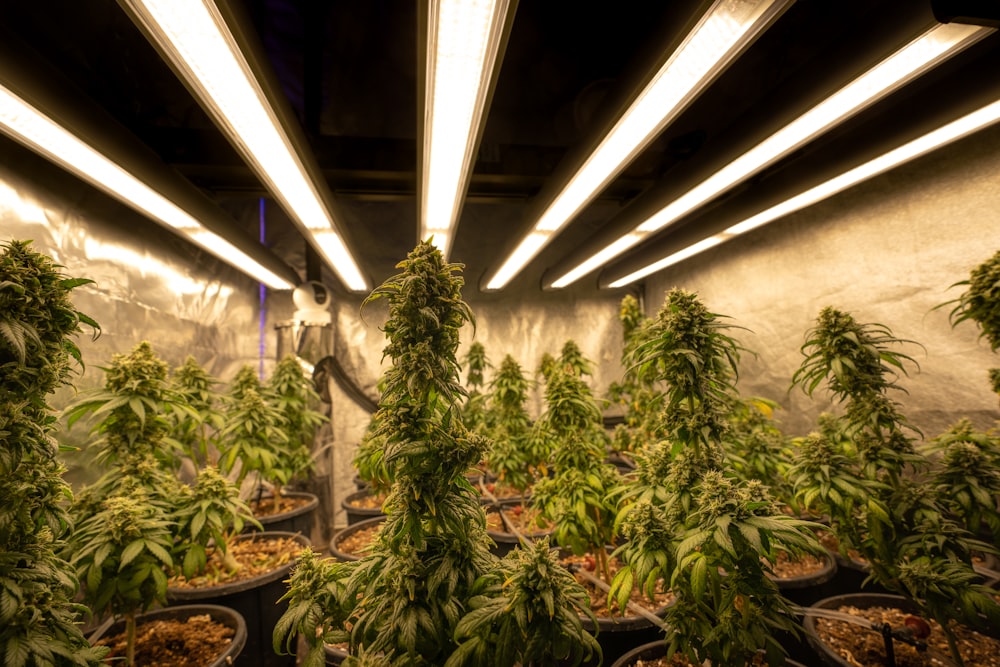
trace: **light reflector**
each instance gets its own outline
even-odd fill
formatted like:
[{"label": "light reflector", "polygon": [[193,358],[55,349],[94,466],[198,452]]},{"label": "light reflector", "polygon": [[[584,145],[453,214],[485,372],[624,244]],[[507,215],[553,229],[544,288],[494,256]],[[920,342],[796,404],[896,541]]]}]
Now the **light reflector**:
[{"label": "light reflector", "polygon": [[[130,10],[196,94],[208,111],[307,238],[313,239],[313,244],[347,288],[356,291],[367,291],[369,285],[349,252],[323,199],[285,129],[215,4],[210,0],[120,0]],[[324,243],[315,238],[320,232],[327,237]],[[330,240],[329,235],[337,236],[337,241]]]},{"label": "light reflector", "polygon": [[580,168],[542,214],[530,234],[543,242],[533,242],[534,253],[523,253],[524,242],[505,262],[487,284],[487,289],[501,289],[587,204],[631,162],[747,45],[789,4],[791,0],[717,0],[645,87]]},{"label": "light reflector", "polygon": [[473,162],[473,157],[496,62],[509,4],[509,0],[438,0],[430,3],[428,27],[427,74],[424,127],[424,141],[420,231],[421,240],[433,236],[435,245],[447,259]]},{"label": "light reflector", "polygon": [[727,228],[724,232],[692,245],[639,269],[609,283],[609,287],[616,288],[625,286],[719,244],[823,200],[859,183],[927,154],[938,148],[965,137],[1000,121],[1000,99],[900,146],[880,156],[847,171]]},{"label": "light reflector", "polygon": [[0,131],[71,172],[87,182],[184,237],[240,271],[274,289],[288,290],[294,287],[290,282],[267,269],[222,237],[207,229],[197,220],[120,166],[4,86],[0,84]]},{"label": "light reflector", "polygon": [[[992,28],[959,24],[945,24],[934,27],[870,69],[838,91],[688,191],[670,202],[627,234],[628,242],[618,239],[555,280],[562,287],[583,275],[582,267],[597,268],[654,233],[659,231],[838,124],[878,101],[923,73],[992,32]],[[604,259],[600,262],[594,261],[598,254]]]}]

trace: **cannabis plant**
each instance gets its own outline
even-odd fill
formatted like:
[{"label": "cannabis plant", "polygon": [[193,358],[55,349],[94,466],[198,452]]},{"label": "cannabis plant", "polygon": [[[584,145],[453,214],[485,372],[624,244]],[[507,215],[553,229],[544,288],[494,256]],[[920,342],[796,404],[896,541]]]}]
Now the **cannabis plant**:
[{"label": "cannabis plant", "polygon": [[290,582],[289,610],[275,632],[275,645],[283,645],[288,633],[300,628],[309,638],[349,630],[353,664],[410,665],[478,664],[505,667],[501,662],[453,658],[459,646],[455,631],[462,618],[473,609],[473,598],[484,593],[482,578],[495,570],[498,563],[486,531],[485,511],[465,473],[487,453],[488,441],[469,432],[462,422],[461,407],[463,396],[456,353],[461,326],[473,320],[471,311],[461,297],[461,265],[447,263],[431,242],[421,242],[398,267],[402,270],[373,291],[364,304],[385,298],[388,303],[388,319],[383,328],[388,340],[385,353],[394,362],[384,375],[382,396],[375,418],[372,439],[383,444],[383,460],[392,488],[385,505],[387,516],[373,549],[360,560],[338,566],[297,568]]},{"label": "cannabis plant", "polygon": [[[189,580],[208,574],[211,578],[231,574],[241,568],[240,564],[230,553],[231,540],[243,531],[245,524],[260,526],[246,502],[240,499],[238,486],[229,481],[215,466],[207,466],[198,471],[193,486],[182,488],[170,518],[175,522],[174,559],[184,577]],[[218,553],[223,572],[207,573],[209,558],[213,551]]]},{"label": "cannabis plant", "polygon": [[611,579],[606,547],[614,542],[615,505],[608,493],[621,482],[617,467],[606,462],[609,438],[604,428],[601,411],[589,387],[571,365],[560,365],[552,368],[545,390],[546,408],[535,424],[535,429],[550,441],[552,474],[533,486],[532,503],[556,526],[554,538],[557,543],[577,555],[593,554],[600,574],[608,583]]},{"label": "cannabis plant", "polygon": [[723,442],[732,473],[736,476],[747,480],[756,479],[768,487],[773,497],[793,508],[792,493],[787,481],[787,471],[790,464],[791,452],[789,442],[773,418],[774,411],[780,407],[773,400],[758,398],[738,398],[734,403],[729,416],[730,430]]},{"label": "cannabis plant", "polygon": [[569,339],[564,342],[560,352],[559,361],[561,366],[579,377],[592,376],[593,372],[593,362],[587,358],[577,343],[573,339]]},{"label": "cannabis plant", "polygon": [[821,549],[808,523],[780,512],[761,482],[727,478],[723,473],[729,466],[722,443],[731,429],[729,421],[736,398],[738,363],[743,348],[729,333],[730,327],[721,316],[708,311],[693,293],[677,289],[669,291],[646,340],[635,348],[629,361],[639,374],[649,374],[664,386],[663,440],[647,448],[638,459],[637,477],[615,494],[621,500],[617,520],[624,542],[615,552],[624,563],[612,582],[612,593],[623,606],[636,586],[651,597],[657,590],[670,589],[676,601],[666,610],[665,627],[669,655],[679,652],[697,664],[707,659],[718,665],[747,665],[763,650],[769,664],[784,664],[784,650],[773,634],[781,630],[792,632],[798,627],[792,609],[768,574],[780,550],[794,554]]},{"label": "cannabis plant", "polygon": [[[950,517],[931,484],[927,484],[928,460],[916,452],[913,442],[916,431],[909,424],[888,392],[899,389],[898,380],[912,358],[894,348],[907,341],[897,339],[885,325],[859,323],[849,314],[830,307],[823,308],[802,349],[804,360],[792,380],[810,395],[823,381],[844,410],[840,431],[851,441],[850,451],[824,441],[824,436],[809,438],[804,454],[809,462],[793,467],[790,475],[797,494],[814,499],[830,515],[831,525],[841,543],[858,550],[871,566],[870,579],[895,592],[911,598],[944,628],[955,664],[963,665],[952,626],[954,621],[977,627],[1000,624],[1000,607],[978,580],[970,559],[973,549],[990,550],[990,546],[976,540]],[[829,479],[816,476],[822,470]]]},{"label": "cannabis plant", "polygon": [[127,644],[126,663],[129,667],[135,664],[136,616],[156,603],[166,605],[167,569],[172,567],[173,523],[158,504],[149,502],[141,492],[125,496],[112,496],[103,500],[101,510],[90,516],[79,525],[70,540],[72,561],[84,586],[85,600],[100,614],[109,613],[124,619]]},{"label": "cannabis plant", "polygon": [[552,549],[546,537],[523,549],[514,549],[501,560],[498,567],[478,581],[470,602],[471,610],[456,626],[456,637],[460,644],[444,667],[456,667],[467,664],[490,665],[522,665],[526,667],[539,665],[576,664],[595,655],[600,658],[601,648],[595,637],[584,630],[581,618],[588,618],[594,628],[598,622],[590,607],[590,596],[576,582],[572,573],[559,563],[557,550]]},{"label": "cannabis plant", "polygon": [[484,345],[479,342],[472,342],[463,360],[466,373],[465,391],[466,395],[463,407],[463,421],[468,429],[477,433],[486,433],[489,427],[488,421],[485,374],[492,366],[488,359]]},{"label": "cannabis plant", "polygon": [[969,279],[955,283],[952,287],[965,286],[965,291],[955,300],[947,304],[955,304],[949,314],[953,327],[967,320],[973,321],[980,330],[980,335],[986,339],[993,351],[1000,349],[1000,250],[990,258],[971,270]]},{"label": "cannabis plant", "polygon": [[81,418],[88,416],[95,422],[90,431],[96,438],[87,446],[98,448],[97,463],[117,470],[145,459],[155,459],[165,470],[176,470],[182,453],[179,443],[170,436],[172,425],[167,413],[174,412],[190,414],[191,410],[181,398],[172,391],[167,379],[168,364],[156,355],[149,341],[141,341],[128,354],[114,354],[110,365],[104,369],[105,379],[103,388],[89,392],[66,408],[67,427],[71,428]]},{"label": "cannabis plant", "polygon": [[[297,358],[293,355],[287,355],[277,363],[268,383],[269,395],[283,417],[283,428],[288,436],[287,463],[291,479],[301,481],[311,473],[314,468],[312,450],[317,428],[327,420],[326,416],[313,408],[319,401],[319,396],[306,376]],[[280,499],[280,487],[277,487],[275,496],[276,504]]]},{"label": "cannabis plant", "polygon": [[182,451],[194,464],[196,468],[213,463],[215,434],[223,427],[223,416],[220,406],[220,394],[215,388],[220,382],[206,371],[192,355],[188,355],[182,365],[174,369],[169,378],[170,387],[189,410],[174,410],[168,414],[172,427],[173,437],[179,444]]},{"label": "cannabis plant", "polygon": [[373,419],[369,424],[355,452],[352,463],[359,479],[367,484],[371,492],[376,495],[387,492],[392,484],[384,462],[384,442],[373,434],[377,429]]},{"label": "cannabis plant", "polygon": [[279,602],[288,600],[289,606],[275,626],[272,639],[273,647],[276,653],[296,654],[299,637],[303,638],[307,646],[307,653],[302,659],[302,667],[323,667],[325,663],[325,645],[345,643],[351,637],[346,625],[354,615],[355,602],[347,599],[345,595],[346,583],[352,572],[352,564],[327,557],[321,557],[307,546],[300,554],[292,571],[288,589]]},{"label": "cannabis plant", "polygon": [[1000,434],[976,430],[969,420],[963,418],[951,426],[946,432],[931,440],[924,449],[924,453],[932,459],[931,483],[940,502],[971,534],[979,536],[990,535],[994,544],[1000,544],[1000,510],[997,505],[997,500],[1000,496]]},{"label": "cannabis plant", "polygon": [[488,393],[489,433],[493,446],[488,459],[488,469],[497,476],[498,481],[517,489],[523,498],[546,465],[547,453],[534,446],[538,441],[532,438],[532,421],[526,407],[530,384],[516,360],[507,353],[490,384]]},{"label": "cannabis plant", "polygon": [[73,601],[79,584],[73,568],[62,556],[64,541],[74,528],[64,505],[72,496],[52,436],[56,421],[48,396],[70,382],[75,363],[81,363],[81,354],[74,341],[84,323],[98,333],[98,324],[75,308],[71,300],[71,290],[93,281],[67,277],[49,257],[33,251],[27,241],[12,241],[4,245],[0,254],[0,499],[0,663],[5,667],[91,666],[99,664],[105,651],[91,648],[80,629],[79,620],[86,608]]},{"label": "cannabis plant", "polygon": [[634,453],[641,450],[649,443],[655,442],[661,438],[659,413],[662,408],[663,392],[656,387],[656,376],[650,373],[640,374],[638,368],[630,364],[635,349],[646,338],[653,320],[644,315],[637,299],[631,295],[626,295],[620,304],[619,318],[622,325],[623,343],[621,360],[624,371],[621,380],[611,384],[608,391],[609,399],[624,410],[624,423],[616,425],[612,440],[612,450],[625,453]]},{"label": "cannabis plant", "polygon": [[237,485],[241,485],[250,475],[254,475],[256,494],[260,492],[264,482],[271,484],[278,499],[281,487],[289,482],[295,470],[290,463],[289,438],[284,428],[284,416],[269,399],[263,386],[259,390],[249,386],[240,388],[239,393],[230,393],[226,398],[224,410],[225,424],[219,435],[219,468],[227,475],[235,471]]}]

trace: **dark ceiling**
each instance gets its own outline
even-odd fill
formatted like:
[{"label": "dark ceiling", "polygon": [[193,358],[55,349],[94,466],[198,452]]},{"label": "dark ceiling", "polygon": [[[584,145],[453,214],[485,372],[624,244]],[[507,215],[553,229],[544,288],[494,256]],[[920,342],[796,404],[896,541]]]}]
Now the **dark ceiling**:
[{"label": "dark ceiling", "polygon": [[[519,1],[451,257],[466,264],[466,280],[472,287],[487,279],[525,231],[558,178],[589,149],[654,62],[707,3],[703,0],[621,0],[615,3],[559,0]],[[249,0],[242,5],[325,174],[363,270],[376,285],[416,243],[418,0]],[[684,185],[733,158],[935,22],[929,0],[798,0],[550,245],[513,284],[539,290],[547,268],[564,263],[619,228],[624,211]],[[114,0],[0,1],[0,23],[196,186],[232,213],[248,235],[256,235],[254,209],[265,189],[181,83]],[[885,145],[953,117],[997,93],[1000,75],[1000,37],[993,35],[726,194],[626,256],[650,256],[700,235],[727,220],[821,178],[839,165],[854,163]],[[317,269],[293,225],[273,206],[267,243],[303,276],[337,283],[330,273]],[[594,274],[573,288],[584,292],[598,289]]]}]

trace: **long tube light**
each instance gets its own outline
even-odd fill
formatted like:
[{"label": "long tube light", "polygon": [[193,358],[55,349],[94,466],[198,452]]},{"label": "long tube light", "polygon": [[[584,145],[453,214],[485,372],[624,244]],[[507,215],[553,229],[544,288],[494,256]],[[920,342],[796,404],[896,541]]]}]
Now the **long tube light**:
[{"label": "long tube light", "polygon": [[857,184],[931,152],[941,147],[970,135],[1000,121],[1000,99],[898,147],[788,199],[751,216],[715,235],[711,236],[608,283],[609,288],[623,287],[717,245],[837,194]]},{"label": "long tube light", "polygon": [[290,137],[215,3],[211,0],[119,0],[127,7],[196,94],[206,108],[303,233],[307,236],[348,289],[365,292],[369,286],[348,248],[320,193],[320,186],[310,176]]},{"label": "long tube light", "polygon": [[568,183],[549,205],[529,232],[486,285],[487,290],[500,290],[521,271],[564,226],[608,184],[734,60],[744,48],[790,4],[792,0],[717,0],[654,76]]},{"label": "long tube light", "polygon": [[430,3],[428,24],[427,75],[424,110],[424,143],[420,222],[420,239],[433,237],[435,246],[447,257],[452,243],[473,162],[473,158],[499,52],[510,4],[509,0],[440,0]]},{"label": "long tube light", "polygon": [[200,222],[150,186],[133,175],[93,146],[81,139],[5,86],[0,83],[0,130],[15,140],[59,165],[103,191],[182,236],[240,271],[274,289],[288,290],[294,287],[291,282],[269,270],[225,239],[203,226]]},{"label": "long tube light", "polygon": [[690,190],[672,201],[620,238],[554,280],[551,287],[562,289],[659,231],[828,130],[893,92],[915,78],[991,33],[995,29],[955,23],[939,25],[929,30],[733,161]]}]

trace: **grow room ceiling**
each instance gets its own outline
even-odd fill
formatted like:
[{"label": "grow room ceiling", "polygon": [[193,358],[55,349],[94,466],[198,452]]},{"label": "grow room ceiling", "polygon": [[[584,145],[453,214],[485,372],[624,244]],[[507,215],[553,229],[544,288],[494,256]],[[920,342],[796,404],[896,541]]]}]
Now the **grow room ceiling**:
[{"label": "grow room ceiling", "polygon": [[[576,294],[625,285],[634,270],[722,240],[734,243],[752,226],[809,203],[801,198],[781,209],[771,208],[840,176],[837,187],[849,187],[852,170],[1000,99],[999,3],[916,0],[695,0],[599,2],[512,0],[493,10],[499,26],[481,37],[465,28],[466,46],[484,46],[486,82],[474,90],[469,126],[454,154],[469,155],[467,169],[441,179],[452,188],[456,224],[450,231],[434,231],[452,261],[464,262],[467,285],[480,291],[572,289]],[[428,32],[451,10],[412,0],[220,0],[211,7],[239,50],[285,142],[318,201],[320,223],[294,211],[281,180],[291,169],[265,176],[261,166],[284,164],[277,157],[254,162],[244,137],[225,131],[218,104],[207,103],[189,76],[218,55],[178,66],[138,0],[0,2],[0,79],[3,95],[19,95],[63,127],[81,135],[190,217],[189,222],[142,222],[169,226],[194,247],[208,232],[245,253],[236,266],[258,266],[290,282],[311,278],[359,294],[382,282],[430,226],[446,224],[449,213],[422,214],[434,180],[427,140],[435,112],[461,108],[456,101],[429,105],[426,48],[447,41]],[[700,83],[676,74],[654,106],[660,114],[618,166],[607,167],[559,220],[552,212],[564,191],[657,73],[689,44],[711,10],[758,22],[720,49],[721,32],[703,37],[701,47],[729,57],[703,68]],[[947,39],[957,45],[884,89],[871,86],[854,108],[839,100],[823,125],[788,139],[797,122],[928,31],[944,25],[955,28]],[[0,160],[20,165],[34,158],[59,163],[60,157],[14,136],[9,126],[0,137]],[[341,240],[355,266],[332,259],[317,230]],[[514,250],[534,243],[535,253],[499,278]],[[108,182],[83,169],[79,177],[105,189]],[[265,249],[261,251],[259,201],[264,197]],[[468,11],[490,3],[461,0],[459,8]],[[765,140],[782,144],[771,154],[762,153]]]}]

